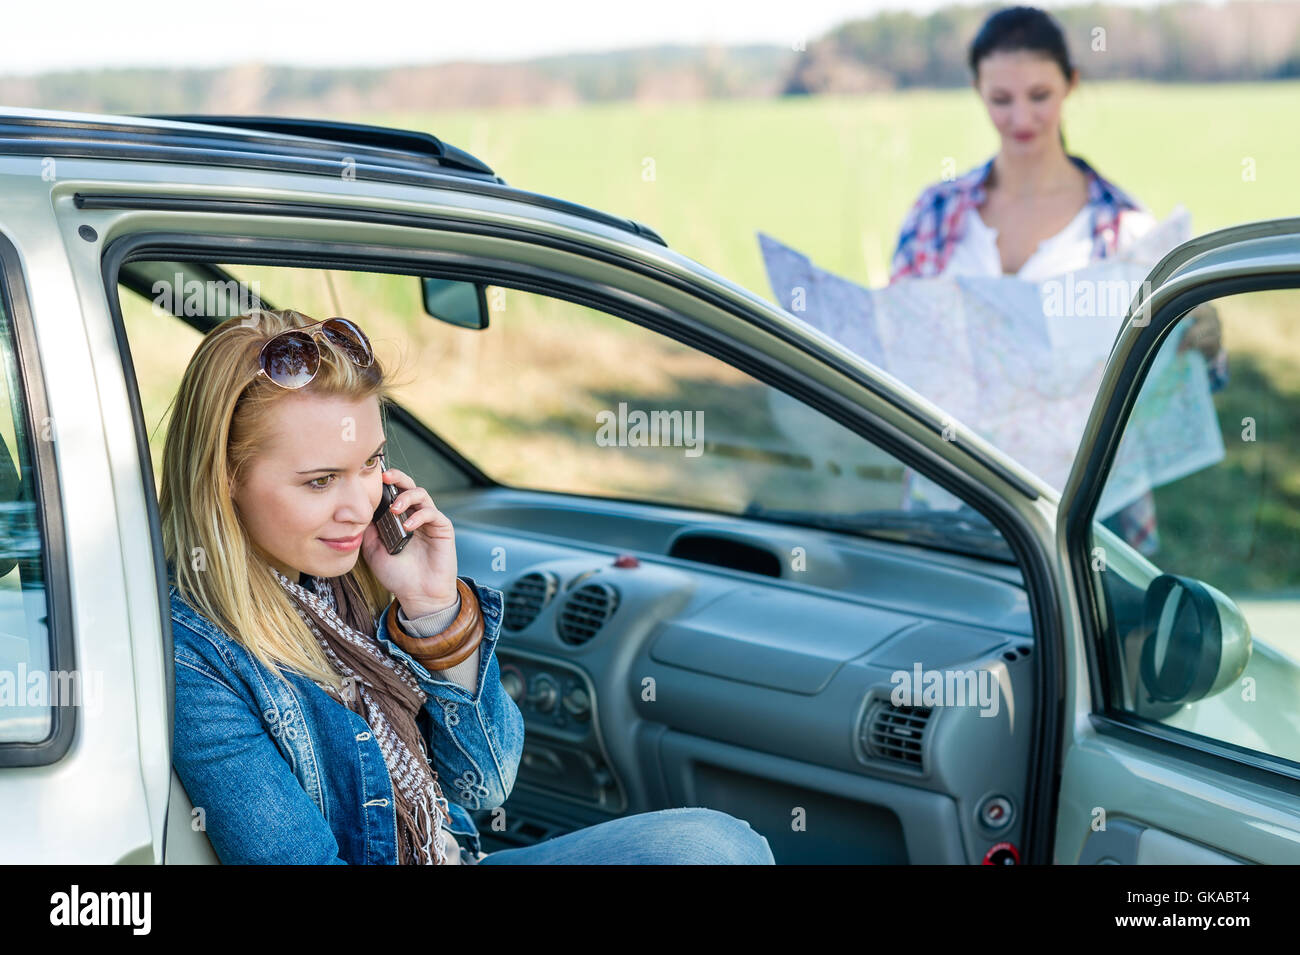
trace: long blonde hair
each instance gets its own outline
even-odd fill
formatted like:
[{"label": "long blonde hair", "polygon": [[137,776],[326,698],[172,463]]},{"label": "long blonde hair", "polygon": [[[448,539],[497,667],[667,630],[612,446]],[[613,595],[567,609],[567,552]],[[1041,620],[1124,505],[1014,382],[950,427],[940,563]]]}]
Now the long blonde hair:
[{"label": "long blonde hair", "polygon": [[[377,357],[367,369],[360,368],[321,335],[316,338],[322,356],[316,377],[302,389],[289,393],[258,373],[258,353],[266,340],[280,332],[313,324],[316,320],[293,309],[256,310],[226,320],[206,335],[192,357],[180,384],[164,446],[159,506],[167,565],[181,596],[283,679],[282,666],[337,688],[342,683],[275,577],[268,562],[253,548],[231,500],[232,486],[269,437],[269,409],[289,394],[309,394],[360,401],[376,395],[386,430],[386,405],[392,398],[391,385]],[[361,555],[351,573],[360,585],[373,617],[392,599]]]}]

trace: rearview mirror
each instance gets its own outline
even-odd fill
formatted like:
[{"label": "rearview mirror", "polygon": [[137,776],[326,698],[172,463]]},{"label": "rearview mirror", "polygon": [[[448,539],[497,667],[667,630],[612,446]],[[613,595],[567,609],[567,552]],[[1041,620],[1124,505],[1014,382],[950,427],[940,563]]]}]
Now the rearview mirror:
[{"label": "rearview mirror", "polygon": [[480,330],[488,328],[488,312],[484,286],[469,282],[426,277],[421,277],[422,301],[426,313],[443,322],[465,328]]},{"label": "rearview mirror", "polygon": [[1146,635],[1141,652],[1140,676],[1150,701],[1181,704],[1213,696],[1235,681],[1245,669],[1251,654],[1252,644],[1248,623],[1233,601],[1213,587],[1192,578],[1163,574],[1152,581],[1145,594],[1144,609],[1144,628]]}]

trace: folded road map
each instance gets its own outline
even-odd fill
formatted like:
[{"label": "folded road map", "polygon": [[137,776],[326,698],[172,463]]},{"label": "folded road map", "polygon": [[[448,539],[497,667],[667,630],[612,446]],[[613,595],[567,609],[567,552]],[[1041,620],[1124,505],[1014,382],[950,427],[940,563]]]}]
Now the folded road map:
[{"label": "folded road map", "polygon": [[[1181,206],[1118,256],[1037,283],[1008,276],[907,279],[879,289],[868,288],[815,266],[808,257],[761,232],[757,234],[773,293],[782,307],[931,400],[955,421],[979,434],[1059,490],[1065,486],[1111,348],[1125,314],[1150,269],[1163,254],[1186,239],[1191,223]],[[1193,349],[1177,355],[1176,338],[1162,346],[1125,433],[1096,517],[1105,518],[1147,491],[1222,460],[1225,449],[1209,391],[1205,358]],[[910,479],[902,506],[955,507],[955,500],[929,481]]]}]

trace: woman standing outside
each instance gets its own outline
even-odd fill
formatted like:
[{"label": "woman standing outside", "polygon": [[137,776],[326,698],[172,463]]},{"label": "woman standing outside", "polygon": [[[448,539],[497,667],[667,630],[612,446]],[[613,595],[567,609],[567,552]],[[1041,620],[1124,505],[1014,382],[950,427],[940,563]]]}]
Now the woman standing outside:
[{"label": "woman standing outside", "polygon": [[[336,317],[319,323],[294,310],[266,310],[226,320],[203,339],[183,375],[164,449],[160,504],[171,597],[175,674],[174,766],[222,863],[328,864],[773,863],[768,843],[744,821],[710,808],[684,807],[624,816],[530,846],[483,854],[470,810],[497,808],[511,792],[524,744],[524,718],[501,682],[495,650],[502,623],[503,593],[458,573],[453,525],[409,475],[386,466],[383,415],[392,387],[358,324]],[[412,537],[391,554],[374,523],[386,483],[400,491],[390,507]]]},{"label": "woman standing outside", "polygon": [[[973,84],[1001,141],[997,155],[953,180],[937,182],[925,188],[903,221],[892,261],[890,283],[909,278],[962,275],[987,276],[1013,275],[1034,283],[1115,255],[1155,224],[1149,212],[1120,188],[1103,177],[1082,158],[1067,154],[1061,126],[1061,106],[1079,82],[1061,28],[1050,14],[1033,7],[1019,6],[999,10],[985,21],[968,50]],[[1211,391],[1226,384],[1226,352],[1221,348],[1219,322],[1212,306],[1204,305],[1180,346],[1200,350],[1209,362]],[[1153,495],[1149,491],[1108,521],[1128,542],[1148,555],[1157,549]]]}]

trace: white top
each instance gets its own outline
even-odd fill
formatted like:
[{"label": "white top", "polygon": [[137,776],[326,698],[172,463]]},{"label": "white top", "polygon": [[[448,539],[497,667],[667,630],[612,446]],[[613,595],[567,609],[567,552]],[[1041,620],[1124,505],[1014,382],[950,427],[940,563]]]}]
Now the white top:
[{"label": "white top", "polygon": [[[1035,282],[1066,272],[1086,267],[1092,260],[1091,206],[1086,203],[1072,220],[1058,233],[1042,241],[1014,275],[1018,278]],[[968,211],[965,233],[954,248],[942,275],[1003,276],[1001,259],[996,242],[999,231],[984,222],[977,208]],[[1149,213],[1125,209],[1120,218],[1119,248],[1121,249],[1155,225],[1156,220]]]},{"label": "white top", "polygon": [[[1027,281],[1039,282],[1056,275],[1086,267],[1092,260],[1091,206],[1086,204],[1059,233],[1042,241],[1014,276]],[[940,277],[959,275],[998,277],[1005,275],[996,243],[998,230],[987,225],[975,208],[967,213],[966,231],[955,247]],[[962,502],[938,485],[913,472],[908,468],[905,473],[903,510],[909,510],[912,505],[910,499],[915,489],[922,489],[930,507],[941,509],[957,508]],[[1129,243],[1144,234],[1157,223],[1149,213],[1127,209],[1120,216],[1119,250],[1127,249]]]}]

